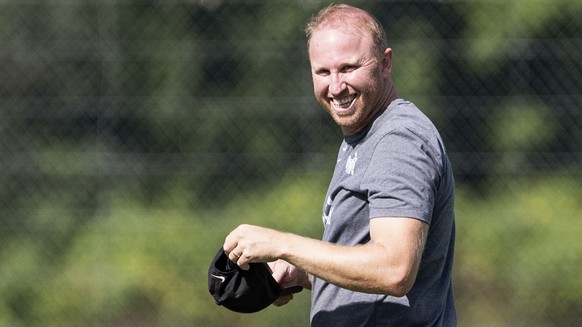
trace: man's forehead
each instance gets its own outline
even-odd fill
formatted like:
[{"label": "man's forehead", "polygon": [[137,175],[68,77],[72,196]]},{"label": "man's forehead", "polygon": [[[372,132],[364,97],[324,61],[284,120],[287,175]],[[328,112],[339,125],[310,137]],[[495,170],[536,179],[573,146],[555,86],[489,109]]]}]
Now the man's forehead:
[{"label": "man's forehead", "polygon": [[348,64],[353,65],[372,56],[372,42],[371,38],[367,38],[352,30],[322,29],[316,34],[314,32],[312,41],[308,50],[312,69],[331,68],[334,66]]},{"label": "man's forehead", "polygon": [[348,32],[353,32],[361,29],[360,26],[363,26],[364,22],[362,19],[364,17],[358,17],[351,15],[340,15],[342,16],[337,16],[329,19],[321,23],[314,31],[326,29],[342,30]]},{"label": "man's forehead", "polygon": [[372,42],[372,38],[369,34],[357,29],[348,26],[338,25],[322,25],[317,29],[313,32],[312,39],[310,43],[310,48],[318,47],[320,43],[333,42],[340,43],[349,39],[352,43],[355,42],[360,44],[368,41]]}]

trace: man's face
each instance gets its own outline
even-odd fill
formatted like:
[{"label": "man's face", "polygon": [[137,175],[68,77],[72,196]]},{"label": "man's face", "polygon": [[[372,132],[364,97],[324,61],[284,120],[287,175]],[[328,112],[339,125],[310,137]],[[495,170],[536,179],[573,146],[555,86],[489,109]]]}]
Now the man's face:
[{"label": "man's face", "polygon": [[356,30],[348,30],[324,26],[319,28],[313,33],[308,51],[311,65],[315,97],[322,107],[328,112],[346,135],[352,134],[364,128],[374,117],[376,113],[388,104],[390,76],[391,49],[387,49],[383,58],[378,58],[373,46],[372,38]]}]

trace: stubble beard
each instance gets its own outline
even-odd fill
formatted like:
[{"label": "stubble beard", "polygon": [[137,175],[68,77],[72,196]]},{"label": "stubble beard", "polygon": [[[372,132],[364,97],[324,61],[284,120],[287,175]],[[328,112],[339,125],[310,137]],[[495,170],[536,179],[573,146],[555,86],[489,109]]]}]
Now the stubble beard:
[{"label": "stubble beard", "polygon": [[[336,124],[345,131],[357,132],[363,128],[369,123],[367,120],[371,120],[371,117],[378,108],[372,107],[378,105],[370,103],[369,99],[379,96],[378,91],[375,87],[370,87],[369,89],[365,90],[361,93],[359,93],[353,104],[353,108],[345,112],[337,111],[327,97],[318,97],[317,100],[323,109],[328,112]],[[367,93],[367,97],[361,96]]]}]

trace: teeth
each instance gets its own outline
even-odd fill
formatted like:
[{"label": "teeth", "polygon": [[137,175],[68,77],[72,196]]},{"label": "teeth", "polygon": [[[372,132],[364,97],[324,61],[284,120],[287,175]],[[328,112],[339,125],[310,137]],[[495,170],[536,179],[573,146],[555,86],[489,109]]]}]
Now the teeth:
[{"label": "teeth", "polygon": [[333,99],[334,106],[335,105],[341,107],[348,107],[355,98],[355,94],[354,96],[351,96],[339,99]]}]

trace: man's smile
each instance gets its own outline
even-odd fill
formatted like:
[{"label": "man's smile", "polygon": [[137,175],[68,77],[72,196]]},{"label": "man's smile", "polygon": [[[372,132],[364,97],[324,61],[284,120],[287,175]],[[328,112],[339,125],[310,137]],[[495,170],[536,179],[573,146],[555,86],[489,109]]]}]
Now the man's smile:
[{"label": "man's smile", "polygon": [[339,98],[330,98],[330,101],[333,107],[338,111],[345,111],[351,108],[351,107],[355,101],[357,94],[352,94],[345,97]]}]

